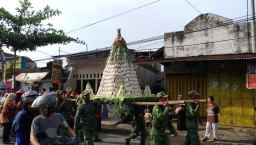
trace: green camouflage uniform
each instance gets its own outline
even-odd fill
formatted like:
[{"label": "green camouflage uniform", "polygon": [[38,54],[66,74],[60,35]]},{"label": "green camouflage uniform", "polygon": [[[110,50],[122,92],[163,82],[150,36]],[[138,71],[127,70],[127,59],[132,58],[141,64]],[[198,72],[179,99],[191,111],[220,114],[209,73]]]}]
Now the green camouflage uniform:
[{"label": "green camouflage uniform", "polygon": [[95,109],[93,104],[89,102],[88,103],[84,103],[80,104],[76,113],[76,116],[74,129],[76,134],[79,134],[79,130],[81,127],[84,135],[84,145],[93,145],[93,139],[92,139],[95,127]]},{"label": "green camouflage uniform", "polygon": [[57,103],[56,112],[61,113],[64,117],[70,127],[73,128],[74,124],[73,119],[72,121],[72,116],[75,116],[76,111],[77,107],[76,103],[74,101],[68,100],[62,100],[66,102],[63,104],[57,100]]},{"label": "green camouflage uniform", "polygon": [[201,145],[199,138],[198,131],[198,114],[196,110],[195,112],[195,109],[197,105],[194,103],[188,103],[185,108],[186,114],[186,123],[187,131],[187,135],[185,139],[184,145]]},{"label": "green camouflage uniform", "polygon": [[99,139],[99,133],[98,133],[101,129],[101,114],[102,106],[101,108],[102,104],[100,102],[96,101],[97,102],[90,102],[94,105],[95,109],[95,117],[94,115],[95,119],[95,125],[94,134],[94,138],[95,140]]},{"label": "green camouflage uniform", "polygon": [[153,115],[152,128],[150,132],[151,140],[151,145],[170,145],[170,141],[166,133],[165,132],[166,128],[168,127],[171,133],[174,133],[174,128],[170,122],[169,113],[169,109],[168,107],[164,107],[157,105],[156,104],[153,108],[153,112],[152,113]]},{"label": "green camouflage uniform", "polygon": [[77,98],[76,102],[78,106],[84,102],[82,98],[82,94],[81,94],[77,96]]},{"label": "green camouflage uniform", "polygon": [[133,121],[131,133],[129,136],[130,139],[133,139],[140,135],[140,139],[144,141],[146,140],[146,131],[144,117],[144,112],[143,107],[135,106],[134,107],[132,111],[133,117]]}]

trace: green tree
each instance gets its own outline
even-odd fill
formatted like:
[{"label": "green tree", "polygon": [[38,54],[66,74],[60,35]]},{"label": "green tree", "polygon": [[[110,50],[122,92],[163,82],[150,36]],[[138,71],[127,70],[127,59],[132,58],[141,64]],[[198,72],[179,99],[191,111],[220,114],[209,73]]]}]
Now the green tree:
[{"label": "green tree", "polygon": [[[2,6],[0,9],[0,41],[4,46],[13,50],[14,54],[14,69],[13,74],[15,77],[16,59],[16,51],[33,51],[37,49],[37,47],[45,46],[51,44],[67,44],[73,42],[81,44],[86,44],[77,38],[73,38],[68,36],[61,30],[57,30],[53,28],[51,23],[43,23],[44,21],[53,17],[61,14],[61,11],[51,9],[48,5],[43,9],[38,11],[34,11],[31,2],[28,0],[20,0],[20,7],[16,8],[17,14],[12,14],[6,10]],[[16,90],[15,85],[14,86],[14,90]],[[15,78],[14,81],[15,83]]]}]

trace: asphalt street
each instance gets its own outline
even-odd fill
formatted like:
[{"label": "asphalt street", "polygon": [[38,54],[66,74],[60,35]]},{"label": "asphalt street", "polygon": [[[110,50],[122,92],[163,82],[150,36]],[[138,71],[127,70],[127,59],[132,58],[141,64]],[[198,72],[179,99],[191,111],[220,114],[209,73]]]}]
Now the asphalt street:
[{"label": "asphalt street", "polygon": [[[100,134],[99,135],[103,142],[96,142],[93,144],[98,145],[125,145],[125,137],[127,137],[129,135],[130,131],[125,130],[117,128],[114,126],[102,126],[102,130]],[[131,140],[131,145],[139,145],[140,143],[140,142],[139,138],[134,139],[136,140]],[[11,143],[8,145],[15,145],[15,138],[13,137],[11,137]],[[2,143],[2,128],[0,132],[0,136],[1,142],[0,140],[0,145],[6,145]],[[146,145],[148,145],[150,144],[148,140],[146,143]],[[78,145],[83,145],[83,142],[82,142]]]}]

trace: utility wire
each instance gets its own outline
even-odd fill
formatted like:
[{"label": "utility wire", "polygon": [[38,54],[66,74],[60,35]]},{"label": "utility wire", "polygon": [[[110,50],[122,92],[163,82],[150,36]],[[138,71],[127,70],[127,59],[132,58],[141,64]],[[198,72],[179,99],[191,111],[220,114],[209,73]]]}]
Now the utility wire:
[{"label": "utility wire", "polygon": [[189,2],[186,0],[185,0],[188,4],[194,8],[200,15],[202,13],[194,6]]},{"label": "utility wire", "polygon": [[71,54],[70,53],[60,50],[62,52],[67,54]]},{"label": "utility wire", "polygon": [[[246,19],[241,19],[241,20],[239,19],[235,21],[232,21],[232,19],[229,19],[225,21],[222,21],[222,23],[216,24],[212,24],[201,26],[202,27],[192,28],[194,29],[188,32],[190,33],[197,32],[209,29],[221,27],[226,26],[232,24],[244,22],[246,22]],[[164,35],[159,35],[161,36],[157,36],[145,39],[135,41],[127,43],[127,46],[135,45],[143,43],[145,43],[158,40],[164,39]],[[61,56],[61,57],[72,56],[70,57],[77,56],[81,55],[81,53],[78,54],[74,53],[76,54],[64,55]],[[111,49],[110,45],[109,47],[101,48],[96,51]],[[173,37],[174,36],[178,33],[173,33]],[[243,16],[241,17],[237,17],[240,18],[245,17],[247,16]],[[236,19],[238,18],[233,18]],[[186,33],[188,33],[187,31]],[[56,57],[58,57],[57,55]]]},{"label": "utility wire", "polygon": [[[234,19],[229,19],[225,21],[221,21],[221,23],[215,24],[206,25],[199,27],[195,28],[194,27],[192,31],[189,31],[189,33],[201,31],[214,28],[226,26],[231,24],[247,22],[249,18],[243,19],[240,18],[247,17],[249,16],[240,16],[242,17],[232,18]],[[161,36],[157,36],[145,39],[140,40],[127,43],[128,46],[135,45],[143,43],[145,43],[158,40],[164,39],[164,35],[159,35]],[[66,53],[70,55],[52,56],[55,57],[66,57],[68,56],[73,57],[81,55],[81,53],[77,54],[72,54],[65,52]],[[111,49],[111,47],[106,47],[104,48],[99,49],[96,51]],[[173,33],[174,35],[177,33]],[[252,19],[251,16],[250,19]],[[51,57],[50,59],[52,59]],[[237,19],[239,20],[236,20]],[[234,21],[235,20],[237,21]]]},{"label": "utility wire", "polygon": [[[144,50],[145,52],[145,49],[139,49],[142,48],[154,45],[165,42],[163,41],[159,41],[151,44],[150,44],[142,46],[135,48],[136,51],[139,51]],[[153,50],[151,49],[146,49],[149,50]],[[158,48],[157,47],[157,49],[158,49]]]},{"label": "utility wire", "polygon": [[136,10],[150,5],[161,1],[162,0],[156,0],[158,1],[154,1],[152,2],[138,7],[127,11],[121,13],[107,18],[101,20],[90,24],[84,26],[70,31],[65,34],[69,33],[82,29],[96,24],[110,19],[117,17],[122,15]]},{"label": "utility wire", "polygon": [[52,56],[52,55],[39,50],[34,50],[44,54],[51,56]]}]

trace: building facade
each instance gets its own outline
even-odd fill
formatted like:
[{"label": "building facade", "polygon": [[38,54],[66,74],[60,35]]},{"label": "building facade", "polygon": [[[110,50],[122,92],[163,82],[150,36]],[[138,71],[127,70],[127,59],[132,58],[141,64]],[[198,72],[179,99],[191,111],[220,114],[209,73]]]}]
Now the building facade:
[{"label": "building facade", "polygon": [[[210,13],[206,13],[198,16],[185,26],[183,31],[164,33],[164,46],[160,53],[162,53],[162,57],[157,57],[152,59],[138,60],[134,61],[134,63],[139,65],[161,63],[164,67],[164,85],[167,93],[169,93],[172,99],[176,100],[179,94],[183,95],[188,100],[188,91],[195,90],[200,93],[200,98],[205,99],[209,96],[214,96],[216,102],[220,107],[220,111],[219,116],[220,120],[219,124],[230,126],[255,127],[256,117],[256,90],[248,88],[248,78],[249,69],[254,68],[256,61],[256,54],[251,52],[250,41],[250,33],[248,25],[249,24],[236,22],[231,19]],[[200,105],[200,115],[206,118],[206,103]],[[255,83],[256,79],[255,77],[250,81]]]},{"label": "building facade", "polygon": [[[69,76],[65,84],[64,83],[64,88],[70,87],[79,92],[83,91],[86,87],[86,84],[89,82],[95,94],[96,94],[100,84],[102,76],[103,76],[103,71],[105,67],[107,58],[110,51],[110,49],[99,49],[101,50],[96,50],[68,55],[67,58],[68,63],[71,67],[70,75]],[[140,86],[142,90],[146,85],[150,85],[152,89],[157,91],[158,86],[155,83],[155,78],[160,78],[158,77],[160,70],[160,65],[147,66],[147,67],[142,66],[134,65],[137,75]],[[133,50],[130,50],[131,54],[133,58],[136,57]]]},{"label": "building facade", "polygon": [[[220,107],[220,112],[219,116],[220,120],[220,124],[232,126],[255,127],[255,90],[246,88],[246,78],[248,66],[255,63],[256,54],[251,53],[250,44],[249,29],[247,24],[241,24],[227,18],[209,13],[206,14],[201,14],[185,26],[183,31],[169,33],[165,33],[164,54],[166,61],[164,64],[164,71],[166,75],[165,79],[167,92],[176,98],[178,94],[183,94],[188,100],[187,93],[188,91],[193,89],[201,93],[200,98],[206,98],[209,96],[215,96],[215,101]],[[201,116],[206,116],[206,104],[201,107],[200,112]]]}]

